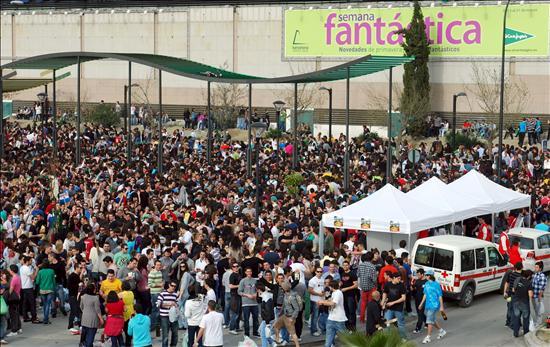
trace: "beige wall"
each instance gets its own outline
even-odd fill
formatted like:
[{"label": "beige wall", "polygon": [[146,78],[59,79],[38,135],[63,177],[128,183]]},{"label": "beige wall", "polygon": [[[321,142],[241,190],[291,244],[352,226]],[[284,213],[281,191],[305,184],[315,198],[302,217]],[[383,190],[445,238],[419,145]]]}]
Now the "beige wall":
[{"label": "beige wall", "polygon": [[[21,58],[40,54],[66,51],[133,52],[161,54],[186,58],[247,74],[271,77],[307,72],[337,64],[336,62],[314,61],[284,61],[281,56],[282,32],[282,7],[275,6],[175,8],[156,13],[121,9],[112,14],[107,9],[99,13],[88,11],[83,14],[55,12],[51,15],[47,12],[0,15],[0,35],[2,64]],[[83,64],[82,97],[84,101],[123,101],[123,85],[127,83],[128,64],[124,62],[104,61]],[[471,73],[472,61],[434,61],[430,63],[432,90],[432,107],[434,111],[451,111],[452,93],[466,90],[472,83]],[[506,73],[528,85],[531,99],[524,111],[550,114],[550,58],[529,61],[519,60],[506,64]],[[352,80],[351,107],[356,109],[379,108],[387,94],[388,72],[382,72],[373,75]],[[194,104],[205,102],[205,83],[163,73],[163,97],[165,103]],[[288,86],[254,85],[254,106],[268,106],[276,99],[283,99],[291,94]],[[142,85],[153,103],[158,99],[157,72],[150,68],[133,64],[133,79]],[[59,83],[58,97],[62,100],[75,100],[76,70],[73,66],[58,72],[71,71],[72,77]],[[345,82],[325,84],[334,88],[334,108],[344,108]],[[469,97],[458,106],[464,112],[480,112],[477,99],[470,93]],[[14,99],[35,100],[36,89],[12,95]],[[38,77],[42,71],[18,71],[18,77]],[[499,69],[499,61],[479,61],[478,65]],[[326,107],[326,96],[320,92],[316,107]],[[402,82],[402,67],[394,70],[394,81]]]}]

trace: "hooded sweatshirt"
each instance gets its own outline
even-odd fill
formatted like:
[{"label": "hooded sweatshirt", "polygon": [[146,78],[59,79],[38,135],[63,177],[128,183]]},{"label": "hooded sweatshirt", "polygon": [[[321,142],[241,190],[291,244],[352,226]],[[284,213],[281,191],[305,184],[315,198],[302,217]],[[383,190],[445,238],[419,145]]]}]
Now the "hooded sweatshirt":
[{"label": "hooded sweatshirt", "polygon": [[151,322],[149,317],[142,314],[137,314],[132,318],[130,320],[128,326],[128,335],[133,336],[133,345],[136,347],[141,347],[148,346],[152,345],[150,330],[150,326]]}]

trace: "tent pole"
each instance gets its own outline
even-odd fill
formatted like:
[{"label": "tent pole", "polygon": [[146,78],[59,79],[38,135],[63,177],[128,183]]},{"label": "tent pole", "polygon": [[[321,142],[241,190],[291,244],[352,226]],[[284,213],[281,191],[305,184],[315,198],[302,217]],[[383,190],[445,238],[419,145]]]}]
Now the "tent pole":
[{"label": "tent pole", "polygon": [[391,237],[390,235],[390,249],[393,249],[393,233],[390,233]]},{"label": "tent pole", "polygon": [[[411,245],[411,233],[409,233],[408,236],[408,241],[407,246],[409,250],[412,250]],[[410,254],[409,255],[410,257]]]},{"label": "tent pole", "polygon": [[[324,248],[324,234],[323,227],[322,216],[319,225],[319,237],[318,235],[319,245],[318,249],[319,251],[319,255],[321,259],[323,258]],[[323,265],[324,264],[320,264],[321,268]]]}]

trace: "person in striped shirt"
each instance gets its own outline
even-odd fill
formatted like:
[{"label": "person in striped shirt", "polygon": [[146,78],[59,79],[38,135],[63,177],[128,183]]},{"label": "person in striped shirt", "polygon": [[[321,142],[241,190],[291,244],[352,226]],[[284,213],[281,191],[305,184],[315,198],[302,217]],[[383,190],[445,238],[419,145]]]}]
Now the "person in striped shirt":
[{"label": "person in striped shirt", "polygon": [[165,286],[165,290],[158,295],[157,306],[159,308],[162,339],[162,347],[168,347],[169,330],[171,333],[170,347],[176,347],[178,340],[178,322],[177,318],[171,321],[169,312],[172,307],[177,307],[177,295],[176,291],[177,285],[174,281],[170,281],[168,286]]},{"label": "person in striped shirt", "polygon": [[164,287],[162,272],[162,264],[158,259],[155,263],[154,268],[150,272],[148,276],[148,286],[150,289],[152,306],[151,315],[151,328],[155,328],[156,332],[156,336],[159,337],[160,333],[159,313],[159,309],[156,304],[159,295],[162,291]]}]

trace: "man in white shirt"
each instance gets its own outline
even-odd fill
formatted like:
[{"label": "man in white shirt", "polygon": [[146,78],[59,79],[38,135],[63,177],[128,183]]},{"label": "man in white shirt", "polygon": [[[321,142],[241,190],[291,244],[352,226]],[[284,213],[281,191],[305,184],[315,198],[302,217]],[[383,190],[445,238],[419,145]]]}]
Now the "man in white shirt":
[{"label": "man in white shirt", "polygon": [[206,257],[206,253],[205,251],[201,251],[198,259],[195,261],[194,268],[197,275],[196,277],[197,281],[198,282],[202,285],[203,285],[205,276],[204,272],[205,268],[209,263],[208,259]]},{"label": "man in white shirt", "polygon": [[401,240],[399,243],[399,248],[395,250],[396,254],[396,257],[399,258],[401,257],[403,252],[409,252],[406,248],[407,244],[406,240]]},{"label": "man in white shirt", "polygon": [[320,332],[318,330],[319,310],[318,301],[322,299],[324,295],[324,282],[322,276],[323,271],[321,267],[317,267],[315,270],[315,276],[309,280],[308,286],[308,290],[310,294],[311,308],[311,318],[310,331],[311,335],[316,336],[320,336]]},{"label": "man in white shirt", "polygon": [[[22,314],[24,318],[24,322],[32,321],[34,323],[40,323],[37,318],[36,303],[34,292],[34,280],[37,275],[38,269],[32,265],[32,258],[25,256],[23,259],[23,264],[20,269],[20,273],[22,289],[23,310]],[[31,319],[29,319],[27,313],[29,310],[31,313]]]},{"label": "man in white shirt", "polygon": [[223,320],[224,322],[223,314],[216,312],[216,302],[212,300],[208,302],[208,313],[202,317],[199,326],[200,329],[198,333],[197,338],[195,341],[194,346],[198,346],[198,341],[203,340],[203,346],[208,347],[223,347]]},{"label": "man in white shirt", "polygon": [[330,284],[330,288],[332,292],[331,300],[319,300],[317,304],[322,305],[329,306],[329,314],[326,326],[326,332],[325,347],[331,347],[334,343],[335,337],[337,333],[346,329],[345,323],[347,320],[344,307],[344,299],[342,291],[341,292],[339,282],[333,280]]}]

